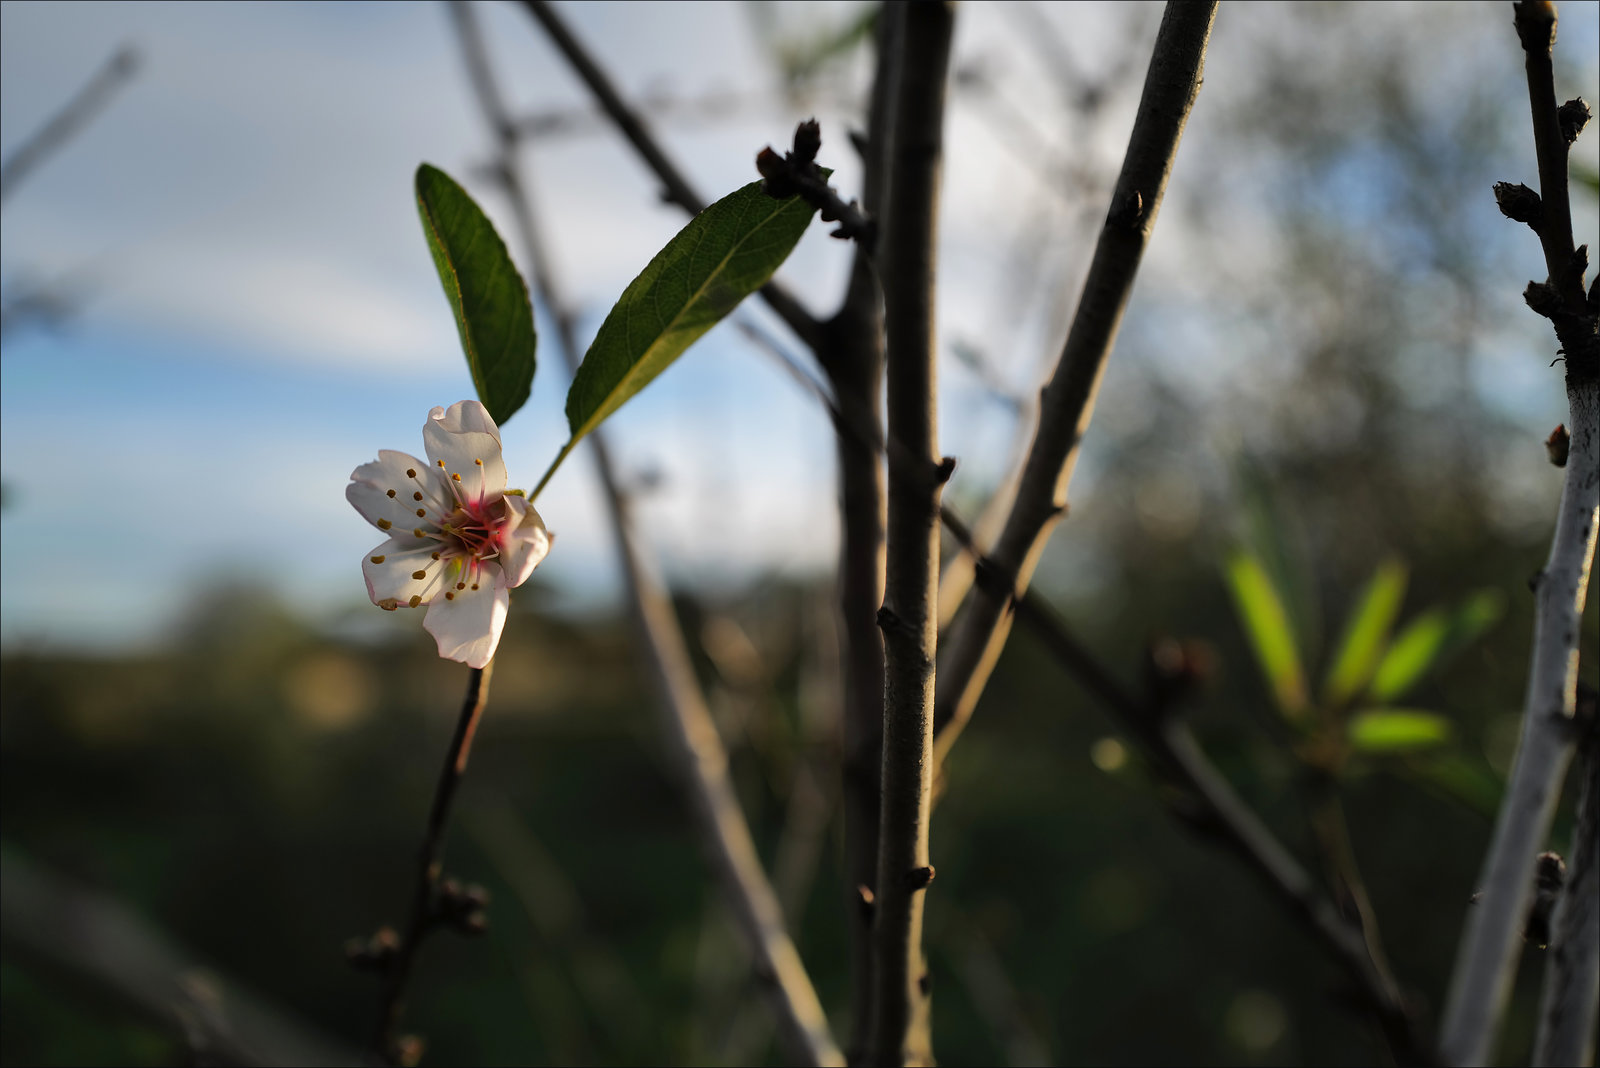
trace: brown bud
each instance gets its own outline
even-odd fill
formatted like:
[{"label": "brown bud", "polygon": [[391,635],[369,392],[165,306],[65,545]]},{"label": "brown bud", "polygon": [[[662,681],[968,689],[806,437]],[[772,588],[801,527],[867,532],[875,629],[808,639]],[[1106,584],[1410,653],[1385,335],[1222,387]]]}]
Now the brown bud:
[{"label": "brown bud", "polygon": [[1544,442],[1550,462],[1556,467],[1566,467],[1570,448],[1570,434],[1563,424],[1558,424]]},{"label": "brown bud", "polygon": [[935,868],[930,865],[917,868],[908,873],[907,880],[909,889],[913,891],[923,890],[932,882],[935,876]]},{"label": "brown bud", "polygon": [[1527,306],[1536,313],[1547,318],[1552,318],[1562,310],[1562,302],[1555,287],[1546,283],[1530,281],[1523,294]]},{"label": "brown bud", "polygon": [[1566,866],[1561,857],[1554,852],[1545,852],[1538,855],[1535,874],[1535,892],[1523,935],[1526,940],[1540,946],[1549,945],[1550,923],[1555,906],[1565,882]]},{"label": "brown bud", "polygon": [[426,1049],[426,1042],[422,1037],[414,1034],[407,1034],[397,1039],[394,1046],[394,1060],[404,1068],[413,1068],[420,1063]]},{"label": "brown bud", "polygon": [[1562,104],[1558,110],[1558,117],[1562,133],[1569,146],[1575,142],[1591,118],[1591,112],[1588,104],[1582,98],[1574,98]]},{"label": "brown bud", "polygon": [[1542,202],[1539,194],[1524,184],[1518,183],[1498,182],[1492,187],[1500,211],[1508,218],[1525,224],[1536,229],[1542,223]]},{"label": "brown bud", "polygon": [[764,181],[763,191],[769,196],[778,199],[782,199],[795,195],[798,191],[791,177],[789,166],[769,145],[759,153],[756,159],[756,166]]},{"label": "brown bud", "polygon": [[796,162],[809,163],[814,162],[821,145],[820,124],[813,118],[798,124],[795,132],[793,146],[793,157]]}]

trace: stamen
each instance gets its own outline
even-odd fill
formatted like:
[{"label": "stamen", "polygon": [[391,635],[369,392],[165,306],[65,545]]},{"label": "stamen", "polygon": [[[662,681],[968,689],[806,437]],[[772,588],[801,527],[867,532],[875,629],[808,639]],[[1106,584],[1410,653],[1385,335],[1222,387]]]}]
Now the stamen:
[{"label": "stamen", "polygon": [[398,605],[395,599],[390,598],[382,600],[378,603],[379,607],[386,611],[395,611]]},{"label": "stamen", "polygon": [[379,519],[376,523],[379,529],[387,531],[387,530],[391,529],[392,525],[391,521],[384,519]]},{"label": "stamen", "polygon": [[426,570],[418,570],[413,572],[411,577],[415,580],[421,580],[426,578]]},{"label": "stamen", "polygon": [[417,471],[413,468],[407,468],[407,477],[413,479],[417,477]]},{"label": "stamen", "polygon": [[443,468],[445,467],[445,462],[441,459],[436,462],[438,467]]},{"label": "stamen", "polygon": [[419,527],[414,529],[413,533],[415,537],[420,538],[428,537],[423,528]]},{"label": "stamen", "polygon": [[[418,492],[414,492],[413,496],[414,500],[419,502],[423,500],[423,495],[420,491]],[[392,490],[391,493],[392,496]]]},{"label": "stamen", "polygon": [[436,561],[441,558],[441,553],[436,551],[431,554],[431,558]]},{"label": "stamen", "polygon": [[446,600],[453,600],[455,595],[453,591],[446,591],[445,596]]},{"label": "stamen", "polygon": [[470,588],[475,591],[479,589],[479,583],[473,583]]},{"label": "stamen", "polygon": [[456,590],[461,590],[466,588],[466,584],[459,581],[456,585]]},{"label": "stamen", "polygon": [[409,601],[409,606],[413,608],[417,607],[421,603],[421,599],[420,595],[412,595]]},{"label": "stamen", "polygon": [[419,517],[425,517],[426,513],[426,509],[420,509],[420,508],[416,510],[416,515]]},{"label": "stamen", "polygon": [[375,564],[381,564],[386,560],[386,556],[381,554],[379,555],[375,555],[371,557],[371,562]]},{"label": "stamen", "polygon": [[474,462],[476,466],[482,466],[483,462],[481,459],[475,459]]},{"label": "stamen", "polygon": [[392,489],[387,491],[387,496],[390,498],[396,498],[396,491]]},{"label": "stamen", "polygon": [[459,482],[461,481],[461,477],[459,473],[452,473],[451,476],[452,480]]}]

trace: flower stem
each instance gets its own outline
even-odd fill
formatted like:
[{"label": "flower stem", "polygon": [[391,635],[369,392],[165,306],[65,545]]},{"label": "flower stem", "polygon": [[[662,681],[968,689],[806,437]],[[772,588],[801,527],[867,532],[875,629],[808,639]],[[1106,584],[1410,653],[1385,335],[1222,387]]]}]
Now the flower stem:
[{"label": "flower stem", "polygon": [[481,669],[472,669],[455,732],[437,784],[420,853],[411,917],[388,974],[380,1009],[379,1027],[372,1046],[376,1057],[383,1064],[399,1063],[397,1042],[405,989],[421,941],[434,925],[436,893],[441,873],[440,852],[451,803],[466,769],[475,732],[487,700],[493,661]]},{"label": "flower stem", "polygon": [[531,505],[557,470],[571,453],[577,443],[577,438],[566,443],[546,470],[533,490],[526,497]]}]

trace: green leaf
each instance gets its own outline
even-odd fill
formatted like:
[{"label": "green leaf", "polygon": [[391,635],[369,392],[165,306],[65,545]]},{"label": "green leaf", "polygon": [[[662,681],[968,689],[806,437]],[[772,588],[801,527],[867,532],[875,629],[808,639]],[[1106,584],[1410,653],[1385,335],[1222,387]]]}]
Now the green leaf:
[{"label": "green leaf", "polygon": [[1258,558],[1248,552],[1238,552],[1231,557],[1227,565],[1226,578],[1245,630],[1279,710],[1290,720],[1303,719],[1308,703],[1307,689],[1294,638],[1282,601]]},{"label": "green leaf", "polygon": [[528,400],[536,363],[536,336],[527,287],[490,220],[460,185],[439,169],[423,163],[416,172],[415,185],[418,208],[429,248],[455,319],[476,393],[496,423],[502,425]]},{"label": "green leaf", "polygon": [[1400,633],[1379,665],[1368,692],[1373,699],[1385,702],[1400,698],[1422,679],[1427,672],[1442,663],[1452,654],[1478,638],[1499,618],[1504,606],[1504,598],[1500,591],[1491,589],[1475,594],[1456,610],[1432,609],[1419,615]]},{"label": "green leaf", "polygon": [[1471,759],[1458,752],[1443,752],[1405,763],[1405,775],[1471,809],[1492,822],[1497,816],[1503,792],[1503,782],[1480,760]]},{"label": "green leaf", "polygon": [[700,213],[659,252],[624,292],[600,328],[574,379],[565,405],[572,437],[565,452],[667,368],[687,348],[771,277],[797,244],[815,209],[797,197],[780,200],[765,195],[758,180],[719,200]]},{"label": "green leaf", "polygon": [[1326,701],[1332,705],[1342,705],[1358,694],[1372,676],[1402,601],[1409,573],[1403,561],[1391,559],[1379,567],[1351,612],[1324,686]]},{"label": "green leaf", "polygon": [[1453,726],[1445,717],[1426,711],[1399,709],[1373,709],[1359,712],[1348,721],[1346,730],[1348,743],[1356,750],[1367,753],[1404,753],[1441,744],[1451,737]]}]

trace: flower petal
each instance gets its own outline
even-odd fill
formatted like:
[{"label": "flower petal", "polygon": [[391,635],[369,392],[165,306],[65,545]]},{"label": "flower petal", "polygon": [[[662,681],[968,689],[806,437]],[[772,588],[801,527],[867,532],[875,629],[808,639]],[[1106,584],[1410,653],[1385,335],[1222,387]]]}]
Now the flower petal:
[{"label": "flower petal", "polygon": [[398,538],[418,527],[433,530],[454,510],[455,503],[440,471],[406,453],[381,449],[378,461],[361,465],[352,474],[346,489],[347,500],[371,523]]},{"label": "flower petal", "polygon": [[508,495],[503,498],[507,527],[501,537],[500,562],[505,585],[508,589],[520,586],[546,556],[553,540],[538,512],[520,495]]},{"label": "flower petal", "polygon": [[503,493],[507,482],[498,429],[482,404],[475,400],[464,400],[452,405],[448,410],[438,407],[433,408],[423,430],[425,448],[432,467],[454,481],[463,501],[475,504],[498,497]]},{"label": "flower petal", "polygon": [[444,658],[460,661],[474,668],[484,668],[495,653],[508,612],[510,594],[504,586],[499,567],[492,562],[481,567],[477,587],[445,591],[452,596],[437,596],[426,614],[424,626],[436,639],[439,655]]},{"label": "flower petal", "polygon": [[[438,551],[438,542],[424,541],[419,543],[407,534],[404,538],[392,538],[372,550],[363,560],[362,568],[372,602],[380,606],[413,607],[432,602],[444,586],[450,572],[459,571],[459,565],[452,567],[453,561],[433,559],[433,554]],[[424,574],[422,579],[414,577],[418,572]]]}]

